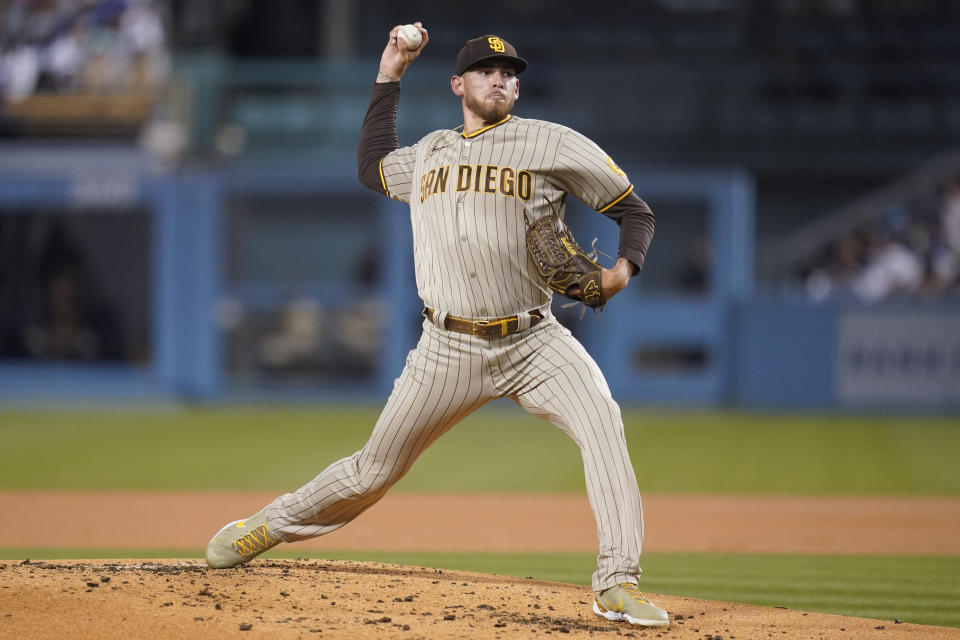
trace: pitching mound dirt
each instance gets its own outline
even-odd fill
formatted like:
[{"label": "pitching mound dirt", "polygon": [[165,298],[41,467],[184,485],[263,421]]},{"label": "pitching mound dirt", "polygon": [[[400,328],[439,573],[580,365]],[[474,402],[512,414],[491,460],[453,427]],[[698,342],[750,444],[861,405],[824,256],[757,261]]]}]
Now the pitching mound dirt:
[{"label": "pitching mound dirt", "polygon": [[106,561],[0,562],[0,637],[24,640],[71,637],[135,640],[161,638],[307,638],[498,639],[552,636],[575,638],[617,637],[698,639],[797,638],[960,638],[960,630],[802,612],[649,594],[670,612],[672,621],[669,629],[644,629],[600,619],[591,612],[592,593],[588,587],[462,572],[372,563],[262,560],[232,570],[211,570],[198,561]]}]

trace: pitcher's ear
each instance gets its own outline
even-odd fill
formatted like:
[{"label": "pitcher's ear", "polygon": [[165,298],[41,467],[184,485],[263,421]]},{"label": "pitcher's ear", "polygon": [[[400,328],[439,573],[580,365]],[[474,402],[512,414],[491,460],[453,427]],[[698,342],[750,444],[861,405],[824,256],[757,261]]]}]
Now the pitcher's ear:
[{"label": "pitcher's ear", "polygon": [[457,96],[462,97],[464,93],[463,88],[463,78],[457,75],[453,75],[450,80],[451,88],[452,92]]}]

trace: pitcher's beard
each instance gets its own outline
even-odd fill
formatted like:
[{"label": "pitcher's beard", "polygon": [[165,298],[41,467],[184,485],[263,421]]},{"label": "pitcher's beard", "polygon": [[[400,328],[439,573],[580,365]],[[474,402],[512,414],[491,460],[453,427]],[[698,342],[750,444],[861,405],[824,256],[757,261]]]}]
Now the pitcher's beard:
[{"label": "pitcher's beard", "polygon": [[485,124],[490,124],[498,122],[508,115],[515,103],[515,99],[508,97],[502,101],[497,101],[491,104],[477,99],[473,96],[466,96],[466,104],[468,109],[483,120]]}]

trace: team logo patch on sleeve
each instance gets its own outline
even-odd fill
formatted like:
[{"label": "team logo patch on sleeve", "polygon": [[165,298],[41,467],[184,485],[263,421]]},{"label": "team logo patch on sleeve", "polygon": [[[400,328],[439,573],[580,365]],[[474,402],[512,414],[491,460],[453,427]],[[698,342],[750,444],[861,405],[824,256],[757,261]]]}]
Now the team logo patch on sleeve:
[{"label": "team logo patch on sleeve", "polygon": [[503,53],[505,50],[505,46],[502,40],[497,37],[493,36],[488,38],[488,41],[492,50],[498,53]]},{"label": "team logo patch on sleeve", "polygon": [[626,176],[625,172],[619,168],[610,156],[606,156],[606,161],[613,172],[620,176]]}]

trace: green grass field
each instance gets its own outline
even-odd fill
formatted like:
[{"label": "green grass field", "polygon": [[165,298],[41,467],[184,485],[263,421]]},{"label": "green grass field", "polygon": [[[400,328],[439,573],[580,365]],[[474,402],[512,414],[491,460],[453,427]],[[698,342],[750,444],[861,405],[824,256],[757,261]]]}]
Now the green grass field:
[{"label": "green grass field", "polygon": [[[180,489],[286,490],[300,485],[335,460],[361,448],[377,417],[378,408],[274,408],[261,406],[233,408],[30,412],[0,411],[0,489]],[[960,475],[956,471],[960,439],[960,418],[822,417],[701,412],[626,412],[624,416],[629,447],[642,492],[850,495],[960,495]],[[479,411],[445,435],[421,459],[395,490],[428,491],[582,491],[584,487],[579,454],[573,442],[549,423],[530,417],[514,406],[492,406]]]},{"label": "green grass field", "polygon": [[[302,484],[330,462],[361,447],[376,417],[378,408],[257,407],[88,411],[0,411],[0,489],[288,490]],[[651,493],[955,496],[960,494],[960,475],[955,472],[960,444],[960,418],[813,416],[719,412],[625,411],[627,436],[642,491]],[[783,555],[777,554],[645,554],[643,587],[649,591],[826,612],[960,627],[960,557]],[[583,491],[582,471],[576,446],[550,425],[513,408],[495,406],[480,411],[444,437],[426,453],[396,491]],[[551,554],[325,553],[329,559],[375,560],[586,584],[595,564],[590,554]],[[151,549],[118,552],[107,549],[0,549],[0,558],[197,557],[201,554]],[[304,552],[272,552],[276,557],[302,557]]]}]

